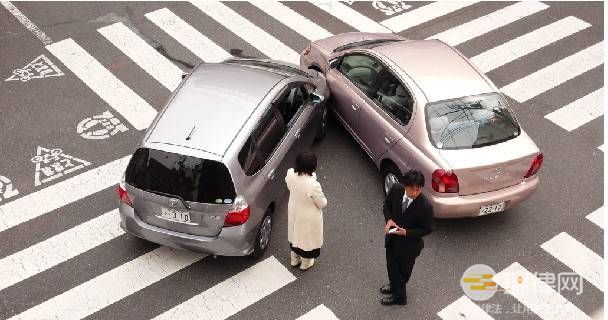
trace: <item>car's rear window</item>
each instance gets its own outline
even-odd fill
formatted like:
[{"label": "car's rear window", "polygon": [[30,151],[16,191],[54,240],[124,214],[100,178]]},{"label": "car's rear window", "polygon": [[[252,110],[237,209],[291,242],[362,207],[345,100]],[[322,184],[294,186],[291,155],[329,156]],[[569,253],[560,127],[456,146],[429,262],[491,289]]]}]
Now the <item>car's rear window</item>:
[{"label": "car's rear window", "polygon": [[235,190],[231,176],[225,165],[220,162],[146,148],[141,148],[136,151],[127,168],[125,178],[127,183],[137,188],[150,192],[157,192],[182,197],[184,201],[189,201],[203,203],[224,204],[233,202],[235,197]]},{"label": "car's rear window", "polygon": [[520,128],[502,96],[496,93],[492,93],[427,104],[426,109],[427,128],[430,140],[437,149],[463,149],[476,148],[496,144],[517,137],[520,133]]}]

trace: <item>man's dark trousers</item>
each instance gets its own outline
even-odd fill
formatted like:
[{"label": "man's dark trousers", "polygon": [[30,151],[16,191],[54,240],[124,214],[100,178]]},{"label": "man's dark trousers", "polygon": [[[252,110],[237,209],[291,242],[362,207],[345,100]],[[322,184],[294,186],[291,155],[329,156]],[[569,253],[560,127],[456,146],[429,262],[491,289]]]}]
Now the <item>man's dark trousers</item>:
[{"label": "man's dark trousers", "polygon": [[420,251],[416,254],[414,252],[410,252],[407,254],[394,254],[392,248],[386,248],[387,270],[393,298],[397,301],[406,302],[406,285],[409,280],[414,267],[416,257],[419,255]]}]

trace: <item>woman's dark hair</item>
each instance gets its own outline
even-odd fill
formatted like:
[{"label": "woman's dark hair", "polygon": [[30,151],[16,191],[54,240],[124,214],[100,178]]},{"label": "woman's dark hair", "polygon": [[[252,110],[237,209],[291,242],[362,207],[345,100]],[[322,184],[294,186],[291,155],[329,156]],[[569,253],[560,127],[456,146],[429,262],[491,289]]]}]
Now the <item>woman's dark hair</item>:
[{"label": "woman's dark hair", "polygon": [[297,155],[296,160],[296,164],[294,170],[298,175],[306,174],[311,175],[316,170],[317,164],[317,159],[314,153],[310,152],[302,152]]},{"label": "woman's dark hair", "polygon": [[402,178],[403,184],[404,186],[415,187],[424,187],[425,181],[424,175],[419,171],[417,170],[410,170],[404,174]]}]

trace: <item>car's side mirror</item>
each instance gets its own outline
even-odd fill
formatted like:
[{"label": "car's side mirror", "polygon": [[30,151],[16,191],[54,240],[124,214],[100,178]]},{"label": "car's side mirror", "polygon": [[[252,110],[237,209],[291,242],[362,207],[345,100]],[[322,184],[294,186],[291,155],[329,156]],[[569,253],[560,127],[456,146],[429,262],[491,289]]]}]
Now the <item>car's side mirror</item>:
[{"label": "car's side mirror", "polygon": [[313,105],[317,105],[323,102],[325,98],[325,97],[315,92],[311,92],[310,95],[311,102]]},{"label": "car's side mirror", "polygon": [[181,74],[181,78],[182,80],[186,78],[187,77],[189,73],[185,73],[185,72]]},{"label": "car's side mirror", "polygon": [[330,60],[329,63],[329,67],[330,69],[334,69],[337,68],[340,63],[340,59],[336,58],[337,59]]}]

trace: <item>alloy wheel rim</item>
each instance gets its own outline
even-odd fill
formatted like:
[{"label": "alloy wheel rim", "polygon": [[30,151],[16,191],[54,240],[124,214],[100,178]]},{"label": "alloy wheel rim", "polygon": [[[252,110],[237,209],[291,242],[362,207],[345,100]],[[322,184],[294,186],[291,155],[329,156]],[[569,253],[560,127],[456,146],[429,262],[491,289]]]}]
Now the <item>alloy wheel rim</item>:
[{"label": "alloy wheel rim", "polygon": [[397,181],[397,177],[392,173],[389,173],[385,176],[384,187],[385,194],[389,194],[388,193],[390,189]]},{"label": "alloy wheel rim", "polygon": [[269,241],[270,236],[271,232],[271,218],[270,216],[266,216],[263,221],[262,224],[260,232],[260,248],[263,249],[266,247]]}]

